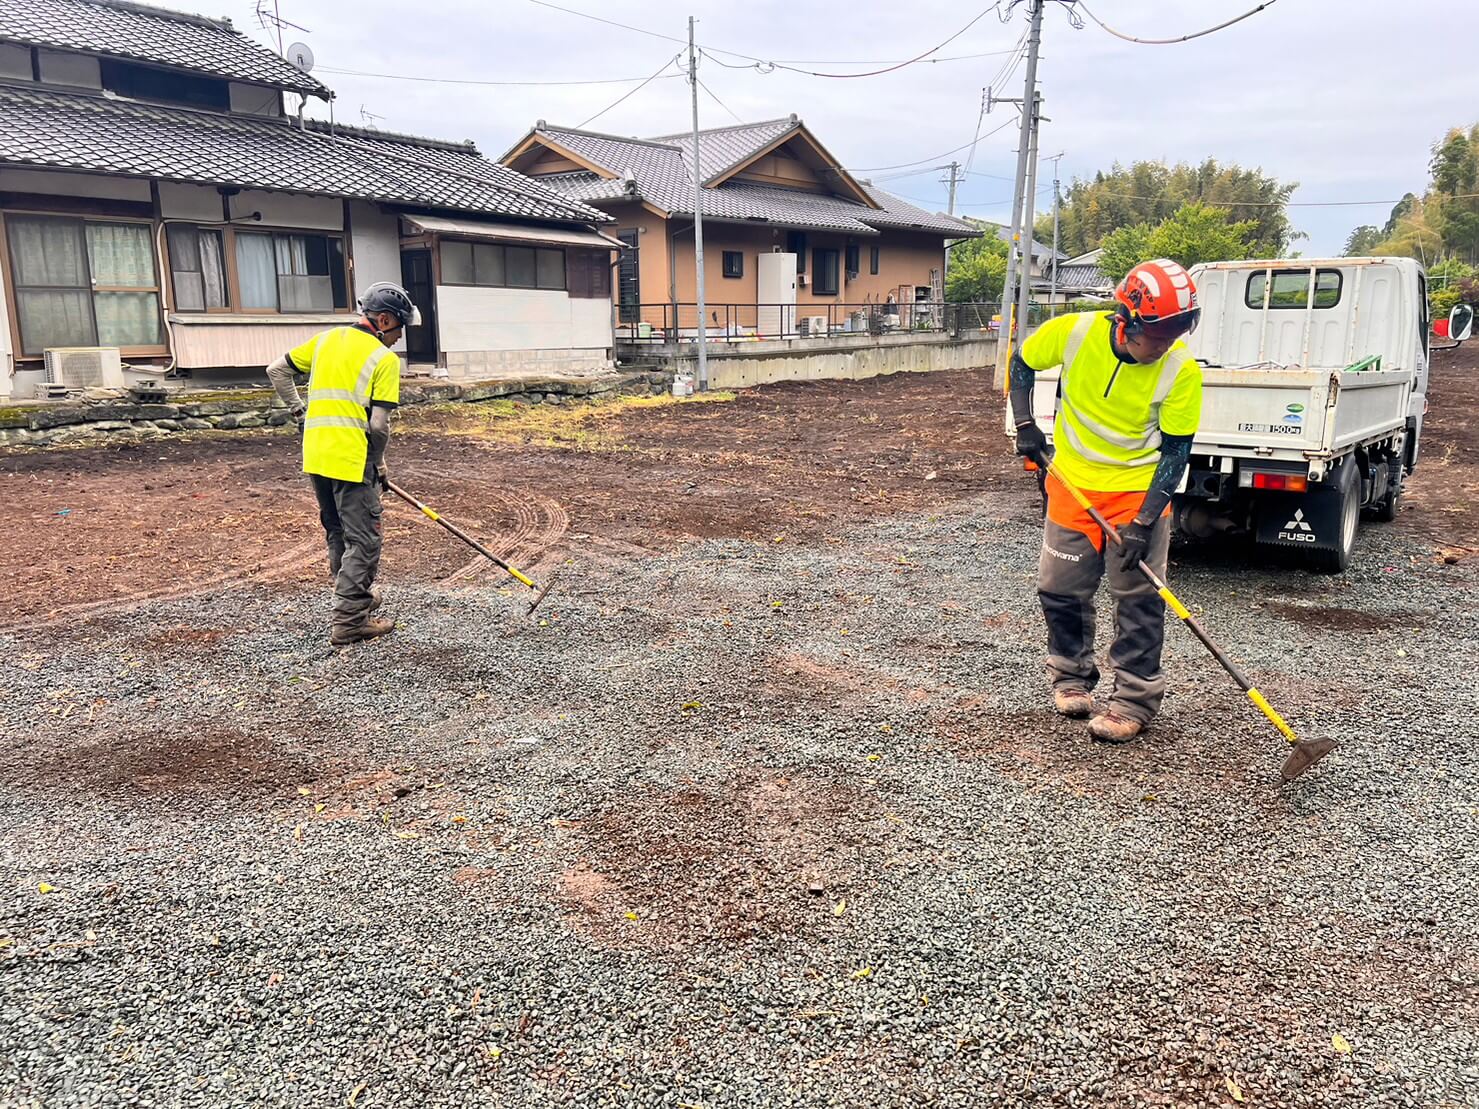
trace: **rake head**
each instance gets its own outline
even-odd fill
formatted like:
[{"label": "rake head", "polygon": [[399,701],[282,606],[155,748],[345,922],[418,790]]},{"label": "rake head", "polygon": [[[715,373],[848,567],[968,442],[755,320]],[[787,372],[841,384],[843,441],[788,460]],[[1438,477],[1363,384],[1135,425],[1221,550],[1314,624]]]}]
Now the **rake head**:
[{"label": "rake head", "polygon": [[532,615],[536,609],[549,593],[556,582],[556,577],[552,576],[537,593],[529,604],[526,615]]},{"label": "rake head", "polygon": [[1324,757],[1338,747],[1336,741],[1329,739],[1302,740],[1296,743],[1281,768],[1282,779],[1286,782],[1291,781],[1299,777]]}]

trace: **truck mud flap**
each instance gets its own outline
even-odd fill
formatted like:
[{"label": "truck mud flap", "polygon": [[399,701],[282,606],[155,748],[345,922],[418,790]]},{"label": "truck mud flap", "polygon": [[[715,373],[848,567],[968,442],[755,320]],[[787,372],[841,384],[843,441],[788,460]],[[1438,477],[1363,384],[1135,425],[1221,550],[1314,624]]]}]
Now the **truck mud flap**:
[{"label": "truck mud flap", "polygon": [[1339,548],[1341,538],[1341,500],[1337,489],[1318,487],[1304,494],[1264,493],[1255,500],[1256,540],[1260,543],[1307,550]]}]

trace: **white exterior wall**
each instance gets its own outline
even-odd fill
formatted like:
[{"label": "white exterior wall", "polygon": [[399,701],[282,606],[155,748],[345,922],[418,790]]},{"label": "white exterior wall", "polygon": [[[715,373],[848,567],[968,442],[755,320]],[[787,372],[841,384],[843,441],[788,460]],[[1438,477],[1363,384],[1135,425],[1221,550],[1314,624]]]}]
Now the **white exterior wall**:
[{"label": "white exterior wall", "polygon": [[613,337],[610,299],[572,298],[564,291],[445,286],[437,287],[439,346],[452,378],[498,377],[523,374],[591,374],[611,368]]},{"label": "white exterior wall", "polygon": [[228,86],[230,111],[234,113],[271,117],[280,117],[282,113],[282,95],[278,90],[254,85],[230,82]]},{"label": "white exterior wall", "polygon": [[0,191],[5,191],[131,201],[149,203],[151,198],[149,181],[93,174],[0,168]]},{"label": "white exterior wall", "polygon": [[100,61],[93,56],[42,49],[39,52],[39,65],[42,83],[101,89]]},{"label": "white exterior wall", "polygon": [[350,210],[350,249],[353,261],[350,283],[356,294],[374,283],[384,281],[401,283],[401,270],[399,240],[399,215],[383,213],[377,205],[364,202],[352,202]]},{"label": "white exterior wall", "polygon": [[194,221],[204,223],[220,223],[223,217],[222,197],[214,187],[167,181],[159,181],[161,214],[164,218]]}]

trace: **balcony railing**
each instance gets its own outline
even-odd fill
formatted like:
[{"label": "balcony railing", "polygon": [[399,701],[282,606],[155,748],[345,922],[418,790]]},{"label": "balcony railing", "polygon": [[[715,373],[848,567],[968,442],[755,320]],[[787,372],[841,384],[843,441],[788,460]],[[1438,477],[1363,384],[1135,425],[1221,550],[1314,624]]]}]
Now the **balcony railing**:
[{"label": "balcony railing", "polygon": [[[717,344],[774,340],[827,339],[848,335],[946,334],[995,334],[1000,326],[1000,305],[993,302],[969,302],[920,301],[900,303],[831,303],[823,304],[707,303],[707,342]],[[700,320],[696,303],[657,302],[616,305],[614,317],[615,336],[618,343],[655,345],[696,342]],[[1029,327],[1066,310],[1066,306],[1031,306]]]}]

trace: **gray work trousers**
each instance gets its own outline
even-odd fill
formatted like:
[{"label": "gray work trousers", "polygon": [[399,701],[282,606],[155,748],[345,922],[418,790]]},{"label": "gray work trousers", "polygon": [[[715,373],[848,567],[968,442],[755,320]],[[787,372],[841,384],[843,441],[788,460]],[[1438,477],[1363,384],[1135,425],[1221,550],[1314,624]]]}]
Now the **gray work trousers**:
[{"label": "gray work trousers", "polygon": [[371,588],[377,574],[382,544],[382,508],[380,490],[374,478],[359,482],[344,481],[314,474],[310,476],[326,536],[330,576],[334,583],[332,622],[335,629],[357,627],[366,620],[372,599]]},{"label": "gray work trousers", "polygon": [[[1039,597],[1047,623],[1049,652],[1047,667],[1054,688],[1092,690],[1101,676],[1095,661],[1094,641],[1096,625],[1095,595],[1106,568],[1114,604],[1115,638],[1108,657],[1115,679],[1109,710],[1145,725],[1157,714],[1166,688],[1160,661],[1164,639],[1164,602],[1144,575],[1134,568],[1121,570],[1116,550],[1102,552],[1085,533],[1048,519],[1046,523],[1038,579]],[[1168,515],[1157,521],[1146,563],[1165,580],[1172,523]]]}]

